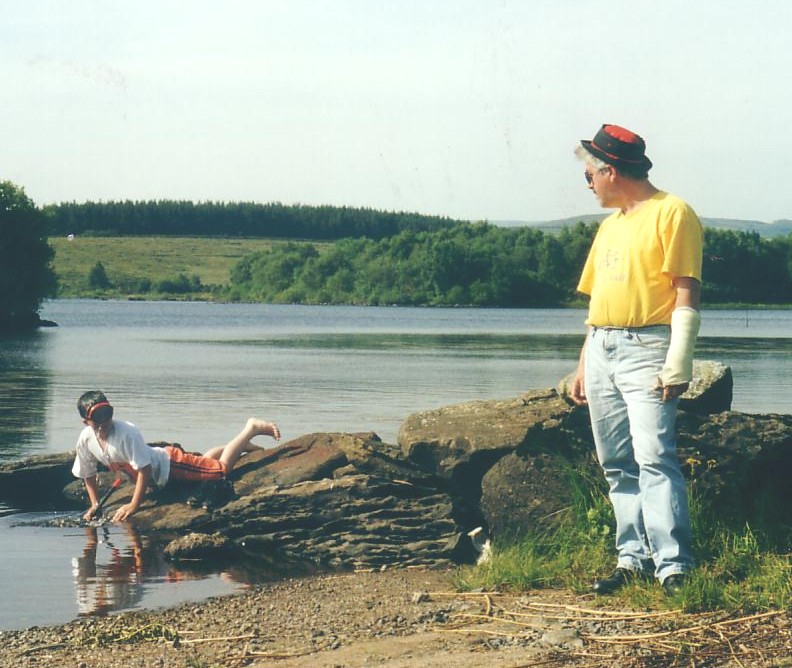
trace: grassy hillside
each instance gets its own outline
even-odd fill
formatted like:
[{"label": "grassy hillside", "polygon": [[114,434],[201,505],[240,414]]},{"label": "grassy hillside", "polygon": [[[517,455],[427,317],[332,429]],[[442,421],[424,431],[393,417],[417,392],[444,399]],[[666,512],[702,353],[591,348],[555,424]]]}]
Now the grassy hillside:
[{"label": "grassy hillside", "polygon": [[[49,242],[55,251],[54,266],[59,282],[59,297],[93,297],[97,296],[118,297],[135,296],[135,290],[129,292],[113,289],[98,292],[89,286],[89,274],[97,262],[101,262],[111,284],[132,286],[143,280],[148,280],[155,284],[161,281],[172,280],[182,274],[190,277],[198,276],[201,284],[207,288],[205,292],[190,294],[191,298],[206,299],[214,286],[227,285],[229,278],[229,272],[239,259],[249,253],[266,249],[279,242],[266,239],[233,239],[186,237],[78,237],[70,241],[64,237],[50,238]],[[149,293],[146,297],[155,298],[157,294]]]}]

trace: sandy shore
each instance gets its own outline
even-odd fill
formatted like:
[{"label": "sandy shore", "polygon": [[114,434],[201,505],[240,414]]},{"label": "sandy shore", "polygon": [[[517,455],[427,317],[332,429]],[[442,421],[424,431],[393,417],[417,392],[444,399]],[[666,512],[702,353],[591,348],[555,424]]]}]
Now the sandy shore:
[{"label": "sandy shore", "polygon": [[252,587],[248,592],[158,611],[82,619],[65,625],[0,633],[0,668],[97,668],[164,667],[209,668],[232,666],[329,668],[441,666],[451,668],[554,666],[774,666],[792,666],[792,626],[788,611],[772,611],[762,616],[691,616],[672,611],[622,611],[587,597],[554,590],[513,594],[478,593],[462,594],[453,591],[451,572],[438,570],[390,569],[384,571],[314,576]]}]

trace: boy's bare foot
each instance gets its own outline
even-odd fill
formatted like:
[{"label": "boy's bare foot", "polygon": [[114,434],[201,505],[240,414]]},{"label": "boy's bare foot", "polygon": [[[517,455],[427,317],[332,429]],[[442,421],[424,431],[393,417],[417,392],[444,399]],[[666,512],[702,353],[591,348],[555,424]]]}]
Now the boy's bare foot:
[{"label": "boy's bare foot", "polygon": [[278,426],[274,423],[255,418],[250,418],[248,421],[248,428],[252,430],[257,435],[268,435],[277,440],[279,440],[281,436]]}]

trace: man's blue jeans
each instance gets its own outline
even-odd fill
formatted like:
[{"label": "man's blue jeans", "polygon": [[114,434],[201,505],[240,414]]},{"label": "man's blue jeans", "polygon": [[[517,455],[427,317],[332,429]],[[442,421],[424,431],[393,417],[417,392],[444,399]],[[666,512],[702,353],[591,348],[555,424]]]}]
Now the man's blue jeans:
[{"label": "man's blue jeans", "polygon": [[591,328],[585,356],[585,386],[598,458],[605,474],[616,519],[616,543],[619,567],[635,570],[649,567],[650,558],[654,563],[656,577],[662,581],[670,575],[686,572],[692,568],[691,533],[685,480],[682,476],[676,453],[675,424],[678,400],[663,402],[661,392],[654,387],[664,363],[670,336],[668,325],[633,329]]}]

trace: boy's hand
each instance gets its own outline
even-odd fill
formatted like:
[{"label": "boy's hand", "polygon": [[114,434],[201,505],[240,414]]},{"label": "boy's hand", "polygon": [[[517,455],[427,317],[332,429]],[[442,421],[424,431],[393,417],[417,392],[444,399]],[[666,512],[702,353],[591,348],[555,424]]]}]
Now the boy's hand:
[{"label": "boy's hand", "polygon": [[97,508],[97,505],[93,505],[84,513],[83,518],[83,520],[87,522],[92,520],[94,516],[94,514]]},{"label": "boy's hand", "polygon": [[118,508],[118,509],[113,516],[112,521],[115,522],[121,522],[126,520],[130,516],[137,510],[137,506],[131,503],[127,503]]}]

